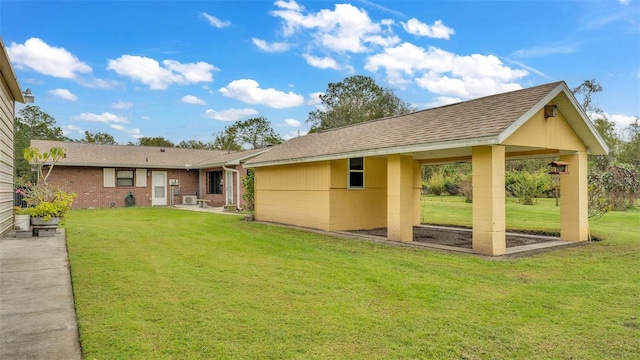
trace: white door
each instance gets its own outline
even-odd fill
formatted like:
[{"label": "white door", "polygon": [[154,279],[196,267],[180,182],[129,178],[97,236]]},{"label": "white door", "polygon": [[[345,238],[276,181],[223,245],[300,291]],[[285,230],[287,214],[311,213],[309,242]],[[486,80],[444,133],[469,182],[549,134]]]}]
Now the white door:
[{"label": "white door", "polygon": [[152,171],[152,206],[167,206],[167,171]]},{"label": "white door", "polygon": [[232,204],[234,203],[233,198],[233,173],[229,171],[226,171],[225,191],[226,193],[226,204]]}]

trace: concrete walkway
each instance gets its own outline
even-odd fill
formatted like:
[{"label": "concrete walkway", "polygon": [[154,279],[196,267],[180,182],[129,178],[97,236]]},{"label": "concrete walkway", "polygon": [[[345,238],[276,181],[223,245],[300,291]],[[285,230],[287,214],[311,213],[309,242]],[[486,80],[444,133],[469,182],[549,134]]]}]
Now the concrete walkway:
[{"label": "concrete walkway", "polygon": [[77,321],[75,312],[64,229],[58,229],[55,237],[35,237],[24,239],[17,239],[11,234],[0,239],[0,359],[82,359],[79,341]]}]

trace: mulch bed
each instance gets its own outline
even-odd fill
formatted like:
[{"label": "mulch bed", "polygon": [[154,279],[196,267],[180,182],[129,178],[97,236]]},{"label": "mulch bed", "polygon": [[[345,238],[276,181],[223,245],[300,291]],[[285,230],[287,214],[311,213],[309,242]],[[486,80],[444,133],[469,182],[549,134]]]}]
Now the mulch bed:
[{"label": "mulch bed", "polygon": [[[414,226],[414,241],[418,242],[442,245],[472,249],[472,231],[463,229],[445,228],[438,228],[419,226]],[[550,239],[542,237],[534,237],[506,234],[506,248],[526,245],[554,241]],[[351,232],[375,236],[387,237],[387,228],[378,228],[369,230],[356,230]],[[530,234],[533,235],[540,235],[549,236],[552,234]]]}]

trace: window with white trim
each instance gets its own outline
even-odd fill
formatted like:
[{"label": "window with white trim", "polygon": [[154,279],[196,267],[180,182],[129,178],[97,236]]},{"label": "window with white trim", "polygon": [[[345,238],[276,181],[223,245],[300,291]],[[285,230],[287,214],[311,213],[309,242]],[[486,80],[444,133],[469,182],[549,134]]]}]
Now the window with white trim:
[{"label": "window with white trim", "polygon": [[134,171],[132,170],[120,170],[116,171],[116,185],[119,187],[132,187],[134,184]]},{"label": "window with white trim", "polygon": [[349,159],[348,180],[348,189],[364,189],[364,158],[360,157],[361,158],[353,158]]},{"label": "window with white trim", "polygon": [[222,171],[211,171],[206,173],[206,178],[207,182],[206,187],[206,194],[223,194],[222,181]]}]

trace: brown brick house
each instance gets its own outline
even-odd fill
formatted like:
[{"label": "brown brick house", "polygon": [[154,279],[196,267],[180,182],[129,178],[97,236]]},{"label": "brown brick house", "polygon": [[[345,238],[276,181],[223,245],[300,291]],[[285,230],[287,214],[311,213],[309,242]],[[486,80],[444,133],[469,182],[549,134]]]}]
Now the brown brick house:
[{"label": "brown brick house", "polygon": [[53,147],[62,147],[65,151],[65,157],[55,165],[47,182],[78,195],[74,203],[74,208],[102,208],[126,206],[125,198],[129,192],[135,196],[136,206],[168,206],[182,204],[195,204],[197,199],[209,200],[209,206],[219,206],[234,204],[243,207],[241,177],[246,176],[246,171],[242,165],[244,161],[268,150],[261,149],[233,152],[218,150],[186,149],[181,148],[91,144],[40,140],[31,140],[31,146],[46,152]]}]

